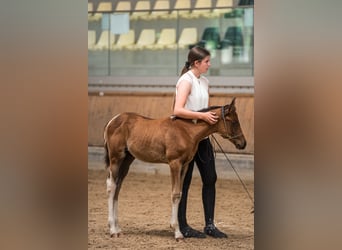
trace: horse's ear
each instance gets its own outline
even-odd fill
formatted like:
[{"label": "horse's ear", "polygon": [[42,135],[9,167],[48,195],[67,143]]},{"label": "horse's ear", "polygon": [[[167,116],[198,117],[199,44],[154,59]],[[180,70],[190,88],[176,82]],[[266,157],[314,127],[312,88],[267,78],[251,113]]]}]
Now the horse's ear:
[{"label": "horse's ear", "polygon": [[231,111],[235,110],[235,101],[236,97],[235,96],[232,100],[230,105],[229,106],[228,113]]},{"label": "horse's ear", "polygon": [[234,106],[235,104],[236,97],[234,97],[231,102],[230,106]]}]

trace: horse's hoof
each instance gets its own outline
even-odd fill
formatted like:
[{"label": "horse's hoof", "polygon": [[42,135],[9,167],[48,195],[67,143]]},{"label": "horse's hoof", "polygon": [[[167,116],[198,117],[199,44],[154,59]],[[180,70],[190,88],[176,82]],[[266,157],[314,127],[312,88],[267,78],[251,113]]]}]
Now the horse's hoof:
[{"label": "horse's hoof", "polygon": [[114,233],[109,235],[111,236],[109,237],[114,238],[112,237],[117,238],[123,234],[121,233]]},{"label": "horse's hoof", "polygon": [[175,236],[176,241],[178,242],[182,240],[184,240],[184,238],[183,234],[179,233],[176,233]]},{"label": "horse's hoof", "polygon": [[183,237],[179,237],[181,238],[176,238],[176,242],[184,241],[186,239]]}]

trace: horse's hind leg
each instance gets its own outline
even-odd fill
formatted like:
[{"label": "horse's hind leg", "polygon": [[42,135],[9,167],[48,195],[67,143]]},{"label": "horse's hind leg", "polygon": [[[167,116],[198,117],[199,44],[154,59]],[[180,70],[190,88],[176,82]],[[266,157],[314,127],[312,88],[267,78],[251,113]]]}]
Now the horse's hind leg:
[{"label": "horse's hind leg", "polygon": [[116,185],[114,181],[116,177],[118,171],[119,165],[116,163],[111,163],[109,167],[108,168],[108,176],[106,182],[107,186],[108,200],[108,224],[110,231],[110,236],[112,237],[113,235],[118,236],[121,230],[118,226],[117,219],[116,221],[114,216],[115,212],[115,208],[114,197],[116,190]]},{"label": "horse's hind leg", "polygon": [[170,226],[175,230],[175,238],[176,240],[184,238],[182,233],[181,233],[178,221],[178,210],[181,197],[182,183],[182,164],[176,161],[170,163],[171,176],[172,188],[171,203],[172,201],[172,210]]},{"label": "horse's hind leg", "polygon": [[118,163],[110,165],[109,170],[107,181],[108,203],[108,223],[110,230],[110,236],[118,237],[121,232],[118,222],[118,197],[121,187],[123,180],[127,174],[129,169],[130,164],[133,162],[134,158],[128,151],[125,158]]}]

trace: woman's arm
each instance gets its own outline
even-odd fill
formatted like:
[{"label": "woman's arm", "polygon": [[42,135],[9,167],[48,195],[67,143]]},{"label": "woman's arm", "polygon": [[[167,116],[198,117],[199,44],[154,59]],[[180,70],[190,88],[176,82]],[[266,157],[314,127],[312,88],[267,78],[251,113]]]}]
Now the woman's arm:
[{"label": "woman's arm", "polygon": [[197,112],[185,109],[185,107],[186,101],[191,91],[191,84],[187,81],[184,80],[179,83],[177,87],[177,93],[174,107],[173,114],[179,117],[187,119],[198,119],[203,120],[210,124],[214,124],[218,121],[218,117],[215,112],[210,111],[208,112]]}]

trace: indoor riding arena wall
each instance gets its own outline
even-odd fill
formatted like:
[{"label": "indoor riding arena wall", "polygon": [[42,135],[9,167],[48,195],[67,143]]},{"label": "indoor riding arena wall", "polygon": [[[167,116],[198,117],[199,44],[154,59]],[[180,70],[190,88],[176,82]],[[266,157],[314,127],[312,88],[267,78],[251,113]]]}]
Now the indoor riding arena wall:
[{"label": "indoor riding arena wall", "polygon": [[[104,127],[109,120],[117,114],[124,112],[133,112],[152,118],[161,118],[170,116],[172,114],[171,109],[173,101],[173,94],[149,93],[107,93],[103,95],[99,95],[99,93],[88,93],[88,146],[103,146],[103,131]],[[229,104],[234,96],[236,96],[236,107],[242,129],[247,141],[247,147],[243,150],[237,150],[232,143],[218,135],[214,135],[225,152],[244,154],[254,154],[254,96],[248,94],[230,95],[226,94],[222,95],[216,94],[211,94],[210,99],[211,105],[222,105]],[[219,147],[215,145],[215,151],[220,152]]]}]

